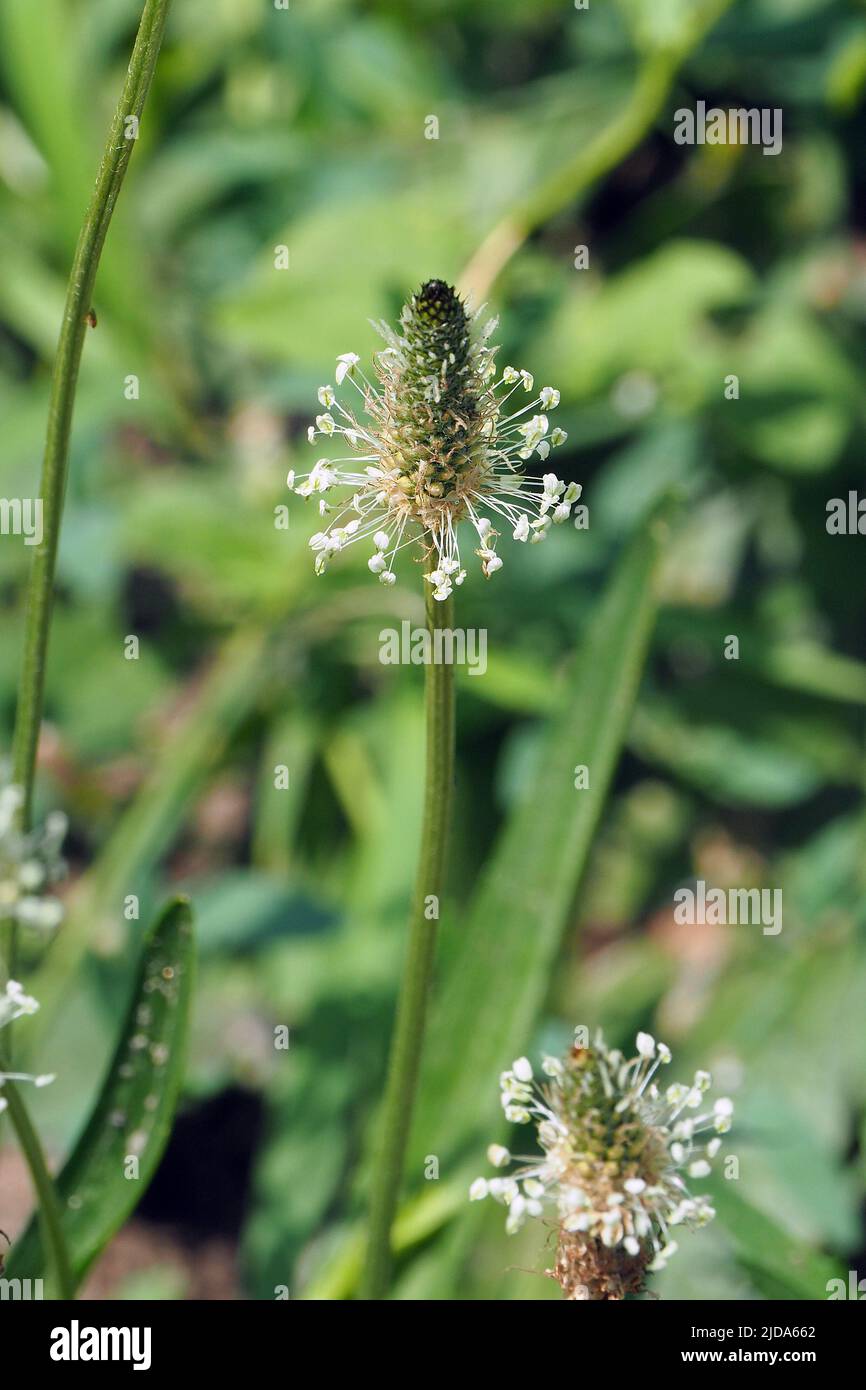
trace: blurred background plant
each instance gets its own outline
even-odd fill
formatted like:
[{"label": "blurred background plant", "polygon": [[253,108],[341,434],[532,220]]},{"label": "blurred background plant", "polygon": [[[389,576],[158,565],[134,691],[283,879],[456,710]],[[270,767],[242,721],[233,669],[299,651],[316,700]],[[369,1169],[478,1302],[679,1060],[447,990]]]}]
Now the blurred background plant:
[{"label": "blurred background plant", "polygon": [[[709,1062],[737,1104],[738,1181],[718,1184],[719,1223],[682,1247],[655,1287],[666,1298],[825,1297],[826,1279],[863,1261],[866,1107],[863,737],[866,600],[861,537],[826,534],[826,502],[859,486],[866,432],[860,365],[866,340],[866,169],[862,158],[866,15],[856,0],[752,0],[731,5],[594,0],[585,12],[559,0],[295,5],[283,12],[262,0],[176,0],[138,149],[104,256],[77,404],[39,777],[42,801],[70,815],[68,920],[50,954],[28,962],[28,985],[42,1001],[38,1057],[62,1076],[33,1106],[52,1152],[64,1153],[103,1067],[132,983],[139,933],[168,891],[193,895],[201,958],[185,1107],[146,1200],[92,1273],[88,1291],[110,1297],[339,1297],[354,1291],[370,1120],[380,1089],[417,843],[421,778],[420,670],[379,664],[379,630],[422,615],[411,565],[386,592],[349,553],[322,587],[313,578],[303,514],[276,528],[286,470],[309,458],[305,432],[337,352],[374,350],[367,317],[393,317],[409,289],[429,275],[483,285],[503,318],[504,354],[562,388],[560,473],[583,483],[590,530],[559,529],[531,558],[515,546],[501,574],[461,590],[462,624],[488,630],[488,672],[461,682],[456,817],[435,1012],[399,1239],[398,1298],[556,1298],[535,1233],[507,1239],[497,1216],[464,1201],[496,1116],[495,1076],[519,1053],[558,1048],[581,1022],[624,1044],[640,1026],[666,1039],[683,1070]],[[71,252],[140,9],[137,0],[0,0],[0,390],[3,497],[32,496],[38,474],[50,368]],[[783,888],[784,930],[675,925],[672,893],[697,878],[723,886]],[[674,144],[674,109],[697,102],[783,108],[784,149]],[[28,550],[13,536],[0,545],[2,715],[10,737]],[[0,1159],[0,1225],[12,1234],[27,1218],[26,1184],[7,1150]],[[576,764],[593,768],[591,794],[573,789]],[[656,514],[671,490],[681,498],[673,520]],[[140,658],[124,659],[126,636],[140,637]]]}]

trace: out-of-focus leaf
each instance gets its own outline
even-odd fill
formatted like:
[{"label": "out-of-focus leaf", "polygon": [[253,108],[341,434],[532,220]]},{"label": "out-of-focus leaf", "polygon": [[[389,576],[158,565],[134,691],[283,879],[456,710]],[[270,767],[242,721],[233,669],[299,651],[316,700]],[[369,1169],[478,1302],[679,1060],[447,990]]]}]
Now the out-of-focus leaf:
[{"label": "out-of-focus leaf", "polygon": [[[316,751],[315,731],[311,722],[295,710],[275,721],[263,750],[256,791],[252,852],[253,863],[259,868],[274,872],[290,870],[295,849],[294,839],[303,811],[309,775]],[[277,768],[287,768],[287,786],[277,785]]]},{"label": "out-of-focus leaf", "polygon": [[[295,1294],[294,1268],[299,1246],[313,1233],[334,1197],[347,1161],[349,1134],[346,1112],[352,1096],[354,1078],[345,1039],[341,1037],[335,1010],[320,1007],[318,1017],[305,1025],[304,1048],[287,1052],[284,1070],[269,1094],[269,1119],[266,1139],[256,1163],[252,1207],[244,1238],[244,1259],[248,1281],[257,1297],[272,1296],[275,1284],[288,1284]],[[345,1027],[350,1016],[344,1002],[339,1014]]]},{"label": "out-of-focus leaf", "polygon": [[147,779],[79,889],[74,905],[39,974],[37,988],[43,1007],[35,1022],[50,1018],[52,1008],[59,1006],[70,980],[88,947],[98,938],[102,947],[120,948],[118,925],[125,895],[145,889],[154,865],[174,837],[189,802],[216,761],[237,723],[246,715],[261,689],[267,640],[264,634],[255,631],[238,634],[227,643],[204,685],[190,716],[166,741]]},{"label": "out-of-focus leaf", "polygon": [[[639,370],[649,375],[646,385],[650,401],[655,399],[659,382],[670,377],[681,391],[686,383],[702,392],[713,382],[721,395],[727,346],[725,337],[706,322],[711,311],[741,303],[752,287],[752,277],[746,262],[723,246],[708,242],[676,241],[605,281],[579,285],[563,297],[553,320],[533,349],[533,363],[546,378],[573,382],[572,390],[580,396],[609,385],[619,374]],[[658,315],[658,305],[664,305],[664,315]]]},{"label": "out-of-focus leaf", "polygon": [[[739,1182],[742,1196],[773,1213],[788,1213],[786,1225],[814,1248],[856,1249],[860,1233],[859,1195],[855,1175],[845,1163],[844,1153],[836,1152],[821,1117],[816,1114],[814,1127],[802,1094],[787,1096],[770,1078],[779,1074],[776,1048],[763,1060],[754,1086],[746,1079],[747,1093],[737,1107],[737,1126],[752,1138],[743,1163],[748,1169],[747,1180]],[[834,1090],[837,1079],[829,1072],[826,1083],[829,1090]]]},{"label": "out-of-focus leaf", "polygon": [[[53,636],[48,669],[48,696],[53,715],[63,727],[70,746],[83,761],[125,751],[147,712],[168,697],[169,681],[159,654],[143,643],[137,660],[125,660],[123,632],[109,625],[108,616],[93,608],[78,607],[64,617]],[[65,677],[76,653],[86,649],[89,659],[73,683]]]},{"label": "out-of-focus leaf", "polygon": [[680,775],[715,799],[747,804],[782,806],[794,803],[813,793],[820,784],[820,773],[809,760],[785,750],[769,739],[747,738],[741,730],[710,724],[690,725],[678,717],[671,707],[654,702],[640,710],[636,718],[632,737],[633,745],[645,759],[677,767]]},{"label": "out-of-focus leaf", "polygon": [[[311,213],[273,240],[290,248],[291,269],[276,271],[272,247],[246,284],[231,289],[218,309],[218,321],[227,338],[248,350],[325,372],[339,351],[353,350],[366,355],[382,342],[364,320],[392,315],[395,303],[433,273],[453,279],[472,241],[450,199],[438,187],[337,201]],[[365,314],[359,317],[356,305],[359,272],[365,282]],[[309,275],[309,268],[328,263],[328,276]],[[353,247],[364,245],[363,266],[356,261]],[[303,333],[288,331],[286,325],[303,323]]]},{"label": "out-of-focus leaf", "polygon": [[190,886],[195,895],[200,954],[223,954],[247,952],[286,936],[315,934],[326,929],[334,917],[304,893],[293,891],[281,880],[269,874],[237,870],[213,878],[200,888]]},{"label": "out-of-focus leaf", "polygon": [[688,43],[692,27],[704,14],[721,13],[726,7],[724,0],[678,0],[658,0],[650,6],[643,5],[642,0],[616,0],[616,7],[622,12],[628,23],[635,42],[641,50],[667,49]]},{"label": "out-of-focus leaf", "polygon": [[727,403],[731,408],[726,418],[744,450],[785,472],[817,473],[829,470],[839,455],[859,405],[859,379],[831,336],[820,323],[787,301],[770,307],[754,324],[744,351],[735,354],[730,370],[740,379],[740,399]]},{"label": "out-of-focus leaf", "polygon": [[788,643],[771,648],[758,662],[759,668],[766,677],[782,686],[830,699],[866,705],[866,664],[827,649],[815,642]]},{"label": "out-of-focus leaf", "polygon": [[133,562],[162,565],[179,577],[186,601],[211,621],[224,622],[228,614],[247,618],[252,599],[264,616],[284,610],[294,591],[300,590],[308,575],[308,554],[303,518],[292,520],[290,532],[275,528],[273,508],[238,491],[237,481],[225,476],[211,478],[205,488],[200,478],[180,472],[141,487],[127,508],[123,538],[126,554]]},{"label": "out-of-focus leaf", "polygon": [[593,486],[592,505],[593,521],[616,533],[631,530],[655,503],[674,488],[682,490],[690,483],[695,486],[702,474],[701,459],[702,441],[700,428],[695,420],[674,419],[649,425],[610,459],[603,473]]},{"label": "out-of-focus leaf", "polygon": [[767,1298],[826,1300],[828,1280],[839,1277],[840,1271],[835,1262],[812,1250],[806,1242],[792,1237],[770,1218],[752,1206],[733,1190],[732,1183],[716,1183],[713,1193],[713,1201],[719,1220],[733,1240],[737,1258]]},{"label": "out-of-focus leaf", "polygon": [[33,5],[27,0],[7,0],[0,8],[0,48],[5,78],[16,97],[31,134],[50,167],[58,201],[57,211],[68,243],[72,242],[77,232],[82,210],[82,190],[87,188],[95,175],[95,164],[91,167],[81,122],[69,118],[76,106],[76,89],[72,16],[62,0],[45,0],[45,4]]},{"label": "out-of-focus leaf", "polygon": [[[405,1203],[396,1218],[393,1234],[393,1247],[398,1255],[410,1249],[436,1232],[461,1209],[465,1197],[464,1186],[435,1183],[433,1189]],[[346,1233],[338,1257],[326,1264],[323,1270],[311,1280],[302,1297],[313,1300],[345,1298],[350,1295],[357,1283],[362,1267],[365,1237],[363,1229],[356,1227]]]}]

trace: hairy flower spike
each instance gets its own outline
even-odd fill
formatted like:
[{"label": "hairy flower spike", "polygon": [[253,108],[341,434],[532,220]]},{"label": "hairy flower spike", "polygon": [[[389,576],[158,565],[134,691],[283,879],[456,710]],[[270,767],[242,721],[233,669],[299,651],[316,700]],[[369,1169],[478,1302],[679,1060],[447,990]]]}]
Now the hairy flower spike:
[{"label": "hairy flower spike", "polygon": [[670,1050],[647,1033],[638,1033],[634,1058],[607,1048],[600,1032],[590,1048],[573,1048],[565,1059],[546,1057],[541,1066],[547,1080],[536,1084],[529,1060],[522,1056],[500,1077],[502,1106],[509,1122],[535,1125],[541,1155],[513,1158],[502,1146],[491,1146],[487,1156],[496,1168],[516,1160],[521,1165],[508,1176],[475,1180],[470,1189],[471,1201],[491,1196],[508,1208],[506,1231],[514,1234],[528,1217],[554,1216],[558,1226],[557,1262],[549,1273],[558,1280],[567,1299],[619,1300],[643,1290],[647,1273],[662,1269],[677,1248],[670,1231],[681,1224],[700,1228],[716,1214],[705,1196],[690,1194],[685,1178],[706,1178],[730,1123],[734,1104],[724,1097],[709,1107],[703,1099],[712,1082],[708,1072],[697,1072],[691,1085],[674,1084],[662,1090],[656,1076],[671,1060]]},{"label": "hairy flower spike", "polygon": [[577,483],[567,485],[550,472],[541,479],[526,477],[520,465],[535,454],[542,460],[567,437],[561,429],[550,430],[547,412],[559,404],[559,392],[550,386],[509,413],[504,409],[515,392],[532,395],[533,376],[509,366],[496,380],[495,349],[487,345],[497,321],[492,320],[479,330],[454,289],[438,279],[426,282],[402,309],[397,332],[387,324],[376,324],[387,345],[375,358],[376,387],[362,373],[356,353],[341,354],[336,364],[335,382],[349,381],[362,396],[363,421],[339,401],[332,386],[321,386],[317,397],[325,409],[308,432],[309,440],[342,438],[351,452],[347,457],[322,457],[297,486],[293,471],[287,485],[306,498],[316,493],[323,518],[335,510],[327,495],[341,490],[338,512],[326,529],[311,537],[317,574],[323,572],[331,556],[357,540],[372,539],[374,549],[367,566],[386,585],[395,583],[394,558],[400,549],[420,539],[427,553],[435,552],[435,564],[427,575],[436,599],[443,601],[464,578],[457,538],[457,524],[467,521],[475,528],[482,571],[487,578],[502,567],[493,520],[501,517],[517,541],[541,541],[552,524],[566,521],[581,491]]},{"label": "hairy flower spike", "polygon": [[437,500],[446,496],[473,468],[474,455],[478,454],[477,430],[481,414],[480,385],[473,367],[469,322],[464,307],[454,290],[436,279],[425,284],[403,309],[401,320],[405,345],[405,365],[385,382],[384,407],[392,428],[393,459],[402,467],[399,486],[409,495],[415,494],[422,507],[428,498]]}]

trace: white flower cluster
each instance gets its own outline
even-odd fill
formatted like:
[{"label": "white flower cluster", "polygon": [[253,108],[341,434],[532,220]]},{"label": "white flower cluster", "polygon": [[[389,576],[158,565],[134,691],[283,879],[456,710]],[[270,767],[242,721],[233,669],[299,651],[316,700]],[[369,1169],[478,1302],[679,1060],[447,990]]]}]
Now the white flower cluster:
[{"label": "white flower cluster", "polygon": [[3,992],[0,996],[0,1029],[22,1016],[35,1014],[39,1007],[38,1002],[31,996],[25,994],[21,985],[16,980],[9,980]]},{"label": "white flower cluster", "polygon": [[[418,543],[435,553],[435,564],[426,575],[437,600],[445,600],[465,578],[457,536],[457,523],[468,522],[476,533],[475,553],[487,578],[502,567],[494,522],[507,526],[516,542],[541,542],[553,525],[567,521],[582,488],[547,472],[541,479],[526,475],[522,465],[535,455],[542,461],[568,437],[562,429],[550,427],[548,413],[559,404],[559,391],[547,386],[536,393],[531,374],[508,365],[497,380],[494,350],[486,345],[495,320],[482,330],[468,352],[467,364],[458,368],[454,355],[425,365],[429,375],[425,399],[414,406],[415,415],[429,421],[430,448],[409,449],[393,417],[404,409],[402,384],[420,359],[409,340],[386,325],[378,325],[389,346],[374,359],[381,390],[364,375],[356,353],[344,353],[336,361],[336,383],[348,382],[361,396],[362,419],[339,401],[332,385],[319,387],[318,398],[323,410],[308,433],[310,443],[342,441],[350,450],[346,455],[320,458],[307,475],[288,474],[288,487],[302,497],[317,496],[320,516],[330,518],[327,527],[310,538],[317,573],[321,575],[332,556],[357,542],[372,541],[369,569],[388,587],[396,582],[394,560],[400,549]],[[452,374],[459,372],[472,408],[463,436],[452,442],[460,410],[450,411],[451,434],[437,445],[437,416]],[[532,399],[509,410],[513,394]]]},{"label": "white flower cluster", "polygon": [[[38,1002],[31,996],[25,994],[20,983],[14,980],[9,980],[0,995],[0,1029],[20,1017],[34,1014],[39,1008]],[[37,1088],[51,1083],[55,1078],[53,1074],[33,1075],[22,1073],[0,1071],[0,1086],[9,1081],[21,1081],[32,1082]],[[8,1103],[5,1098],[0,1097],[0,1112],[6,1109]]]},{"label": "white flower cluster", "polygon": [[649,1271],[662,1269],[677,1247],[671,1231],[683,1223],[700,1228],[716,1214],[705,1196],[691,1194],[687,1181],[705,1178],[731,1124],[733,1102],[722,1097],[710,1105],[704,1100],[712,1081],[709,1072],[697,1071],[691,1084],[659,1085],[656,1074],[672,1060],[669,1048],[646,1033],[638,1033],[634,1058],[607,1048],[600,1033],[590,1048],[575,1048],[566,1058],[546,1057],[542,1061],[543,1082],[536,1083],[529,1060],[521,1056],[501,1077],[501,1099],[506,1119],[516,1124],[535,1124],[540,1156],[514,1156],[502,1145],[491,1145],[487,1157],[497,1170],[515,1162],[521,1165],[506,1176],[476,1179],[469,1190],[472,1201],[491,1196],[507,1208],[506,1229],[513,1234],[529,1219],[553,1213],[562,1232],[622,1253]]},{"label": "white flower cluster", "polygon": [[50,933],[58,927],[64,913],[60,901],[45,891],[65,874],[65,865],[60,852],[67,828],[67,817],[58,810],[49,814],[43,826],[25,834],[18,829],[18,817],[23,801],[23,790],[8,782],[0,787],[0,920],[13,920],[23,927],[33,928],[43,933]]}]

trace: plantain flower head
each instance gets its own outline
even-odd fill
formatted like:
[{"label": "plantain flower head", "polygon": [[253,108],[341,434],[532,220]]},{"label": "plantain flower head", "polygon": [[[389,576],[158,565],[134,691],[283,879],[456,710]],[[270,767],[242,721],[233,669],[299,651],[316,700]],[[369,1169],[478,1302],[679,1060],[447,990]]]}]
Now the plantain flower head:
[{"label": "plantain flower head", "polygon": [[313,445],[325,439],[330,456],[320,457],[308,475],[288,474],[288,486],[305,498],[316,496],[326,527],[311,538],[317,573],[322,573],[332,556],[356,541],[372,547],[367,566],[386,586],[395,583],[394,560],[401,548],[418,543],[432,560],[426,576],[436,599],[445,600],[465,578],[458,541],[457,525],[467,521],[475,531],[475,553],[487,578],[503,566],[497,543],[505,529],[519,542],[544,540],[552,524],[566,522],[582,489],[548,472],[540,478],[527,476],[523,467],[534,456],[543,462],[567,435],[550,425],[549,414],[559,403],[559,391],[547,386],[536,392],[531,374],[508,365],[499,375],[489,340],[497,324],[494,318],[481,327],[452,287],[436,279],[426,282],[403,308],[397,331],[385,323],[374,324],[387,345],[374,358],[375,385],[365,376],[356,353],[342,354],[336,361],[335,382],[349,385],[361,400],[344,405],[331,385],[321,386],[318,395],[322,410],[307,435]]},{"label": "plantain flower head", "polygon": [[690,1181],[705,1178],[730,1126],[733,1106],[729,1099],[705,1100],[712,1081],[708,1072],[698,1071],[690,1084],[663,1085],[661,1074],[671,1061],[671,1050],[645,1033],[638,1033],[634,1058],[607,1048],[600,1032],[591,1047],[575,1047],[564,1059],[545,1057],[542,1063],[543,1080],[536,1082],[530,1060],[520,1057],[501,1077],[502,1106],[509,1122],[535,1127],[540,1154],[513,1157],[503,1145],[491,1145],[487,1157],[496,1169],[512,1169],[498,1178],[477,1178],[469,1190],[472,1201],[490,1196],[507,1207],[506,1230],[514,1234],[528,1218],[551,1218],[557,1230],[556,1264],[549,1273],[558,1280],[566,1298],[614,1301],[643,1290],[647,1273],[662,1269],[676,1250],[675,1229],[680,1226],[702,1227],[716,1214],[706,1196],[691,1194]]}]

